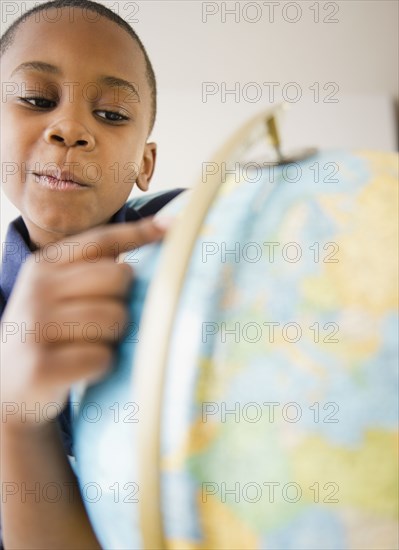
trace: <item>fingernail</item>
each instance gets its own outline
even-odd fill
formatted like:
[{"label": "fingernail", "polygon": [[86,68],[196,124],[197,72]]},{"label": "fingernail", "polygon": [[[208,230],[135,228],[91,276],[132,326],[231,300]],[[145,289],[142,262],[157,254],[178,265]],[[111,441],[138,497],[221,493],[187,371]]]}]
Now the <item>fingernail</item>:
[{"label": "fingernail", "polygon": [[157,215],[152,220],[154,225],[159,229],[163,231],[165,231],[169,230],[172,224],[173,224],[174,218],[167,216]]}]

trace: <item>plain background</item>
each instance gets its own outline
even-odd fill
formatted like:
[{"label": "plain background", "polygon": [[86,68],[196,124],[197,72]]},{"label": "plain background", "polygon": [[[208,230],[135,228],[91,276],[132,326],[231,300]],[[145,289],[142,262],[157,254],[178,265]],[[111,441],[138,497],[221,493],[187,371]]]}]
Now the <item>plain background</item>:
[{"label": "plain background", "polygon": [[[323,148],[339,147],[391,150],[397,149],[398,51],[398,2],[394,0],[367,0],[276,2],[242,2],[160,1],[135,2],[114,0],[101,2],[127,20],[135,29],[145,45],[157,75],[159,104],[157,122],[151,139],[157,141],[159,148],[157,168],[150,191],[176,187],[190,187],[201,178],[202,164],[211,160],[215,151],[242,122],[252,115],[270,107],[272,98],[276,103],[286,99],[291,107],[282,120],[282,134],[286,148],[313,145]],[[22,13],[38,2],[1,0],[2,32]],[[2,193],[1,200],[1,236],[3,242],[8,222],[18,214]]]}]

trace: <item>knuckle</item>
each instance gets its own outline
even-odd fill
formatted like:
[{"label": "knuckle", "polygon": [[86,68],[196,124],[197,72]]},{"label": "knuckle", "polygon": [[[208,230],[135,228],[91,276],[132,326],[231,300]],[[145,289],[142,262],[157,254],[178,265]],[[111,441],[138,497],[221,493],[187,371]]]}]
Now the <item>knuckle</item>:
[{"label": "knuckle", "polygon": [[48,378],[48,373],[52,366],[53,360],[53,355],[50,351],[43,346],[38,346],[34,353],[32,353],[32,360],[31,367],[29,370],[29,375],[27,378],[31,387],[38,387],[44,381]]},{"label": "knuckle", "polygon": [[119,263],[121,264],[117,264],[119,269],[119,275],[121,284],[125,287],[128,288],[132,281],[134,277],[134,272],[131,266],[127,263]]},{"label": "knuckle", "polygon": [[35,261],[33,254],[27,261],[21,273],[20,281],[22,285],[25,289],[29,290],[30,294],[39,295],[41,299],[47,300],[46,299],[52,296],[52,291],[56,283],[54,279],[55,275],[55,270],[52,266],[52,264],[47,265],[41,262]]},{"label": "knuckle", "polygon": [[127,321],[128,315],[128,313],[127,308],[125,304],[121,302],[116,302],[113,304],[114,310],[112,316],[116,319],[120,321]]},{"label": "knuckle", "polygon": [[91,346],[87,353],[85,362],[88,368],[93,371],[100,374],[106,371],[111,367],[113,354],[109,346],[105,345],[97,345],[95,346]]}]

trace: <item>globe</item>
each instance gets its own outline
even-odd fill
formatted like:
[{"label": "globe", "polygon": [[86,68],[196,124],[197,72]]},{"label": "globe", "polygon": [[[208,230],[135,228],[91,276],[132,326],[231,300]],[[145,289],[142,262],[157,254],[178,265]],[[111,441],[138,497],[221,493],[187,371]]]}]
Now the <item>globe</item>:
[{"label": "globe", "polygon": [[[178,293],[168,285],[163,255],[168,243],[147,246],[126,257],[136,273],[129,301],[130,323],[109,376],[74,397],[80,403],[74,424],[76,470],[83,498],[100,544],[107,549],[159,548],[178,549],[391,549],[397,547],[398,446],[397,309],[397,154],[340,150],[320,152],[298,162],[247,170],[225,179],[199,226],[190,255],[176,247],[166,266],[171,272],[184,253],[187,263]],[[182,194],[161,215],[177,217],[172,230],[183,240],[191,219],[183,216],[190,206],[195,213],[195,197]],[[170,328],[162,332],[162,316],[172,300],[176,303]],[[155,368],[155,354],[166,345],[162,376]],[[150,299],[153,286],[159,284],[161,300]]]}]

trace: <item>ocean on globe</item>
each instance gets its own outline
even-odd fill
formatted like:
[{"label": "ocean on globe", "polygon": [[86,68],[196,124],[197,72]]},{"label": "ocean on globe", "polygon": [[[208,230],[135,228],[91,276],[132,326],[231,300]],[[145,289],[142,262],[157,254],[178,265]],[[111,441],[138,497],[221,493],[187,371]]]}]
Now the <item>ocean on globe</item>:
[{"label": "ocean on globe", "polygon": [[[173,327],[163,391],[161,426],[161,509],[166,549],[223,549],[389,549],[398,548],[398,490],[397,255],[398,156],[392,153],[327,151],[290,166],[278,166],[223,185],[202,226],[188,266]],[[144,545],[139,523],[140,488],[138,469],[140,406],[130,380],[135,369],[147,367],[134,362],[140,339],[140,320],[148,289],[154,277],[163,244],[145,246],[130,258],[136,275],[130,298],[131,320],[126,338],[119,349],[115,366],[107,378],[85,390],[74,425],[76,470],[86,507],[99,541],[104,549],[141,549]],[[171,213],[184,209],[186,200],[184,194],[168,207]]]}]

